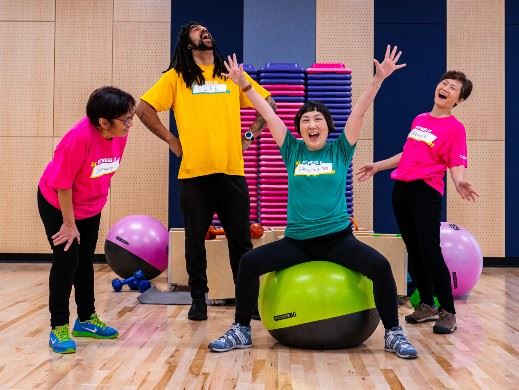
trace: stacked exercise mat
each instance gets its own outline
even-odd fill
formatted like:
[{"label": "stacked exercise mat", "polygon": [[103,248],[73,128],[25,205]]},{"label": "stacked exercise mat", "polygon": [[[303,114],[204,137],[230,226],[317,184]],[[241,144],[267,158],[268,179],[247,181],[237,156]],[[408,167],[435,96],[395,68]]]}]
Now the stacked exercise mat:
[{"label": "stacked exercise mat", "polygon": [[[306,69],[307,76],[306,91],[306,96],[307,100],[320,101],[326,105],[330,111],[334,121],[335,131],[329,133],[328,141],[336,140],[343,130],[352,108],[351,82],[351,70],[346,68],[344,64],[336,63],[315,63],[311,67]],[[346,196],[348,211],[349,215],[353,217],[353,169],[351,163],[347,172],[346,192]]]},{"label": "stacked exercise mat", "polygon": [[[259,222],[266,226],[286,226],[287,187],[288,183],[287,173],[278,148],[268,130],[264,128],[259,143],[259,192],[258,196],[259,202]],[[270,92],[277,105],[277,112],[288,128],[294,135],[299,136],[295,131],[294,120],[295,114],[305,101],[305,70],[294,63],[268,63],[259,70],[259,83]]]},{"label": "stacked exercise mat", "polygon": [[[316,63],[305,69],[300,67],[295,63],[268,63],[258,70],[252,65],[244,64],[244,70],[270,92],[277,105],[277,112],[288,128],[296,137],[300,138],[295,129],[294,116],[306,100],[320,101],[326,105],[332,114],[335,130],[329,134],[328,141],[335,140],[343,130],[352,108],[351,82],[351,70],[339,63]],[[287,173],[278,148],[267,128],[261,132],[261,137],[253,142],[244,153],[245,174],[250,196],[250,223],[258,222],[267,227],[286,226],[286,216],[288,188],[288,180]],[[349,215],[353,217],[353,170],[350,163],[346,180],[346,198]],[[256,117],[256,111],[251,108],[241,109],[241,118],[242,134],[249,130]],[[221,226],[216,214],[213,219],[213,225]]]}]

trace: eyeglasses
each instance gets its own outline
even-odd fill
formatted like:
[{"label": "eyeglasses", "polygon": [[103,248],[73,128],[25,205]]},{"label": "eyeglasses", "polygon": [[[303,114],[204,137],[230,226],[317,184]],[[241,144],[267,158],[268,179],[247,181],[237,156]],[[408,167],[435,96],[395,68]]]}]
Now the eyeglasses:
[{"label": "eyeglasses", "polygon": [[132,112],[131,116],[125,119],[118,118],[114,118],[117,120],[123,122],[124,126],[128,127],[129,126],[133,123],[134,116],[135,112],[135,110],[132,110]]}]

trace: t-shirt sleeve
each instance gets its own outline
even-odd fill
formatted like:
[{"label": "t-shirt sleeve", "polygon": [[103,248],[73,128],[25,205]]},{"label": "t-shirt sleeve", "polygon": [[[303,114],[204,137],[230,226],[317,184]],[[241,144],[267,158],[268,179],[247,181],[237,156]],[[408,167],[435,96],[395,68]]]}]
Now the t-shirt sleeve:
[{"label": "t-shirt sleeve", "polygon": [[[259,94],[264,98],[271,95],[272,94],[260,85],[254,80],[245,72],[244,73],[245,77],[255,90]],[[249,99],[248,98],[245,93],[240,90],[240,107],[243,108],[252,108],[253,106]]]},{"label": "t-shirt sleeve", "polygon": [[337,142],[337,147],[340,154],[346,163],[350,161],[352,158],[356,148],[357,143],[354,144],[356,145],[350,145],[344,133],[344,131],[341,131],[341,132],[336,142]]},{"label": "t-shirt sleeve", "polygon": [[85,141],[80,138],[69,136],[66,135],[57,146],[53,158],[53,170],[48,179],[48,183],[52,188],[65,190],[72,189],[73,183],[75,178],[85,161],[87,153],[87,146]]},{"label": "t-shirt sleeve", "polygon": [[172,69],[163,74],[159,80],[145,93],[141,97],[141,99],[149,104],[158,112],[166,111],[175,106],[176,85],[178,76],[175,70]]},{"label": "t-shirt sleeve", "polygon": [[455,128],[455,133],[446,157],[447,161],[447,166],[450,168],[456,166],[462,166],[467,167],[467,152],[466,133],[465,129],[463,125],[460,125]]}]

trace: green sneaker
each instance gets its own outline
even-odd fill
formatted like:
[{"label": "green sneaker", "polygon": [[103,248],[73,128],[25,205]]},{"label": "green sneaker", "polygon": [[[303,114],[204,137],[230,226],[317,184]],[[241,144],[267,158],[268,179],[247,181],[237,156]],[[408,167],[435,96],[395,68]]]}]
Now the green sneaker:
[{"label": "green sneaker", "polygon": [[76,345],[75,341],[71,339],[70,334],[69,325],[67,324],[61,326],[57,326],[51,330],[49,340],[49,347],[56,353],[67,354],[76,352]]},{"label": "green sneaker", "polygon": [[78,317],[75,322],[72,334],[77,337],[87,337],[103,339],[112,339],[116,338],[120,335],[117,330],[113,328],[108,326],[100,319],[96,313],[93,313],[88,321],[81,322]]}]

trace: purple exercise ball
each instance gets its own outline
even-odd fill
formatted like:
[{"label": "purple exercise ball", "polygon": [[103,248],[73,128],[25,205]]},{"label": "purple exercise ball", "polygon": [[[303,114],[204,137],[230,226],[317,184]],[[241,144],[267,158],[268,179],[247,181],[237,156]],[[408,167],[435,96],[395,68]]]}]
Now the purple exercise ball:
[{"label": "purple exercise ball", "polygon": [[131,277],[135,271],[139,269],[143,271],[146,279],[152,279],[162,273],[168,267],[168,230],[161,222],[152,217],[144,215],[131,215],[121,219],[110,228],[105,241],[105,255],[107,262],[115,273],[123,278]]},{"label": "purple exercise ball", "polygon": [[442,253],[451,276],[451,283],[453,296],[457,298],[466,294],[476,285],[480,277],[483,266],[483,258],[481,250],[476,240],[469,231],[458,225],[442,221],[440,231],[440,242]]}]

